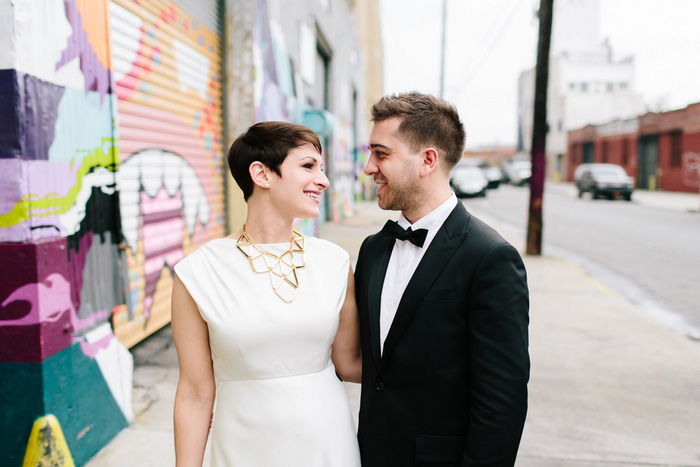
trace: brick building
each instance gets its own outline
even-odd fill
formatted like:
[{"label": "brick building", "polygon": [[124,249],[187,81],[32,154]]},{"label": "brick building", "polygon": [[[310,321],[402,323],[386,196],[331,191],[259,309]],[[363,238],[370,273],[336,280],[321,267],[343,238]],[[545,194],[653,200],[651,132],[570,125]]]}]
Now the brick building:
[{"label": "brick building", "polygon": [[656,190],[696,192],[700,189],[700,103],[694,103],[682,109],[659,113],[650,112],[635,118],[615,121],[600,125],[589,125],[568,132],[566,180],[572,181],[574,169],[583,162],[605,162],[618,164],[624,167],[628,174],[635,178],[637,188]]}]

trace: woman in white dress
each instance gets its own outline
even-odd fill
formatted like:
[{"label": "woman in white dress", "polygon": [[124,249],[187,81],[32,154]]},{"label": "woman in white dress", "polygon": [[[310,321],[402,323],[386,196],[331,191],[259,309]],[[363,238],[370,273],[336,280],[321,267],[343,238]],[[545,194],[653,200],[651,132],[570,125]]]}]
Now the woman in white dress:
[{"label": "woman in white dress", "polygon": [[355,425],[341,380],[361,382],[359,327],[354,296],[354,281],[347,252],[332,243],[292,231],[294,218],[318,218],[321,195],[330,183],[323,172],[320,141],[314,132],[300,125],[280,122],[263,122],[252,126],[233,143],[228,155],[230,169],[249,206],[244,228],[228,237],[210,241],[176,264],[172,300],[172,326],[180,368],[174,411],[176,466],[201,466],[211,422],[211,466],[216,467],[243,466],[356,467],[360,465]]}]

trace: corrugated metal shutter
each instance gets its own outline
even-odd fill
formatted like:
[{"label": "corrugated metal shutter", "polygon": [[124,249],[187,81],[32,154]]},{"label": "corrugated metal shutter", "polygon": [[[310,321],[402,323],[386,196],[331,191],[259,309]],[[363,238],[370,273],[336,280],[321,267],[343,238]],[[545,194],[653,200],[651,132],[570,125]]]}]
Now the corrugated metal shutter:
[{"label": "corrugated metal shutter", "polygon": [[217,31],[218,1],[187,2],[186,12],[179,4],[162,0],[113,0],[110,5],[111,38],[114,74],[114,91],[118,97],[118,125],[120,164],[117,176],[120,200],[121,226],[126,259],[127,304],[114,311],[114,332],[127,346],[131,346],[169,322],[173,265],[185,255],[209,239],[224,236],[223,154],[222,133],[221,38]]},{"label": "corrugated metal shutter", "polygon": [[180,7],[189,14],[197,17],[202,25],[203,25],[220,36],[222,32],[221,9],[221,5],[219,0],[174,0],[174,3]]}]

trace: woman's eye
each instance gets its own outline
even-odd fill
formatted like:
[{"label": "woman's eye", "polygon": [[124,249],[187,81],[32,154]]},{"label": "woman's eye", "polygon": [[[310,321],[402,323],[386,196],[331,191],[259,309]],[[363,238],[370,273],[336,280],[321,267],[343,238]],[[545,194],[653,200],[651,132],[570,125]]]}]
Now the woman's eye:
[{"label": "woman's eye", "polygon": [[305,164],[304,163],[303,167],[309,169],[313,168],[313,164],[309,163]]}]

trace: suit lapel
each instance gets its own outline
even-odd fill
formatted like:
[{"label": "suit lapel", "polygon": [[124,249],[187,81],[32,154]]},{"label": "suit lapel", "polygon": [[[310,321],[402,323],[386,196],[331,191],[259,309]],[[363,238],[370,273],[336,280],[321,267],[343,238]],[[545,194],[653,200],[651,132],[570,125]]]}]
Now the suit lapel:
[{"label": "suit lapel", "polygon": [[[446,263],[466,237],[467,227],[470,216],[462,204],[458,203],[436,234],[410,280],[401,299],[395,316],[385,341],[381,360],[382,364],[388,359],[411,321],[423,297],[432,286]],[[386,271],[386,265],[384,265],[383,273]]]},{"label": "suit lapel", "polygon": [[394,239],[380,232],[377,237],[378,243],[376,252],[377,258],[373,260],[367,284],[368,288],[368,308],[371,349],[373,358],[376,366],[378,367],[381,358],[380,341],[380,314],[381,294],[388,265],[395,241]]}]

